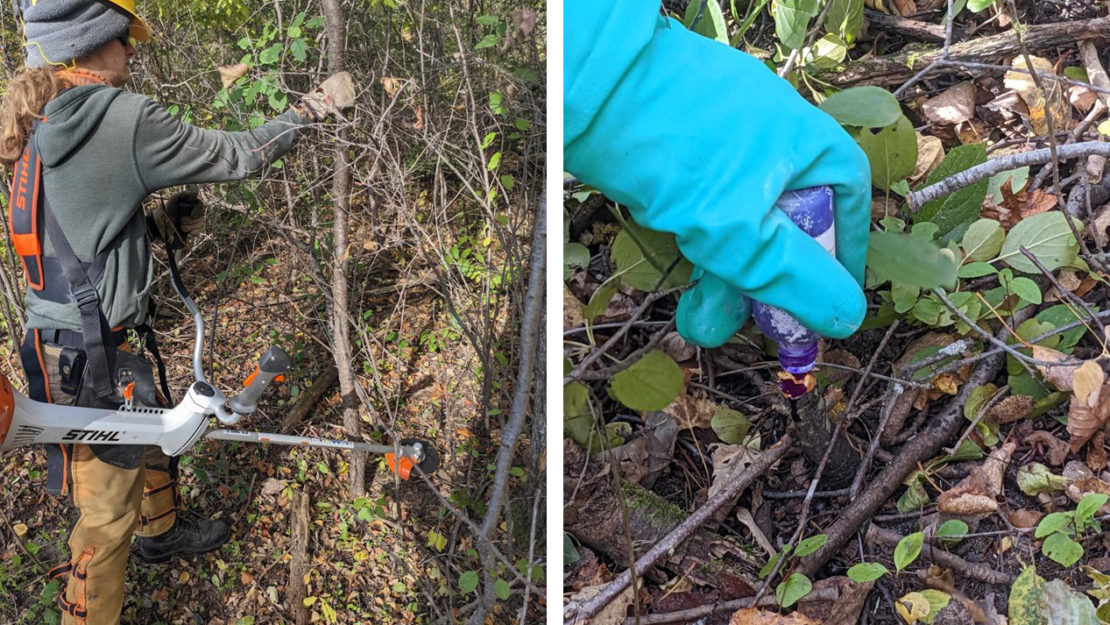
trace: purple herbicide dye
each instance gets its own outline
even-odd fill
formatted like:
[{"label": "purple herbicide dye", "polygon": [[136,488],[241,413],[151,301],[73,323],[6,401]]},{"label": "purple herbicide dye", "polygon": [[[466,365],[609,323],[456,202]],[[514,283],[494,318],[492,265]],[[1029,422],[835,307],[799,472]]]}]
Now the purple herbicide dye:
[{"label": "purple herbicide dye", "polygon": [[[819,335],[803,325],[787,312],[779,308],[754,301],[753,306],[753,316],[758,327],[767,336],[776,342],[781,366],[785,375],[780,375],[780,388],[787,397],[795,399],[812,388],[812,382],[806,380],[816,361]],[[834,194],[831,187],[821,186],[785,192],[780,197],[776,204],[801,230],[816,240],[826,251],[835,256]]]}]

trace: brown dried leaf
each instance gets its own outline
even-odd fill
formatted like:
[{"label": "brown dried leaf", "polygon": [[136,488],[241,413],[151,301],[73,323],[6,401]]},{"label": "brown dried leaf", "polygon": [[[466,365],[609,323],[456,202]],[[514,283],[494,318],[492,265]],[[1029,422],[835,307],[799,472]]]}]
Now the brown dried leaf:
[{"label": "brown dried leaf", "polygon": [[1083,113],[1087,113],[1095,105],[1098,100],[1097,94],[1086,87],[1079,85],[1073,85],[1068,88],[1068,100],[1071,105],[1079,111]]},{"label": "brown dried leaf", "polygon": [[760,453],[742,445],[729,445],[722,444],[713,446],[711,455],[713,466],[713,478],[708,493],[708,499],[712,500],[716,494],[741,475],[744,470],[757,459]]},{"label": "brown dried leaf", "polygon": [[1100,390],[1105,382],[1105,373],[1096,360],[1087,360],[1075,371],[1073,382],[1073,391],[1075,398],[1088,407],[1093,407],[1098,399]]},{"label": "brown dried leaf", "polygon": [[1106,448],[1106,436],[1105,429],[1099,429],[1091,439],[1088,446],[1088,454],[1086,460],[1087,466],[1097,473],[1107,468],[1108,458]]},{"label": "brown dried leaf", "polygon": [[1007,514],[1007,518],[1014,527],[1021,528],[1030,528],[1036,526],[1044,515],[1042,512],[1034,510],[1022,508],[1011,512]]},{"label": "brown dried leaf", "polygon": [[1074,374],[1081,364],[1081,362],[1057,350],[1037,345],[1032,345],[1032,357],[1037,360],[1060,364],[1043,365],[1039,364],[1035,367],[1041,372],[1047,382],[1051,384],[1058,390],[1066,392],[1072,392]]},{"label": "brown dried leaf", "polygon": [[660,342],[659,347],[669,356],[677,362],[682,362],[690,360],[694,358],[696,354],[696,346],[687,342],[678,332],[669,332]]},{"label": "brown dried leaf", "polygon": [[799,612],[795,612],[789,615],[784,615],[755,608],[744,608],[736,612],[730,617],[729,625],[821,625],[820,622],[812,620]]},{"label": "brown dried leaf", "polygon": [[993,452],[985,459],[981,468],[975,471],[951,489],[940,494],[937,499],[938,511],[955,516],[974,516],[994,513],[998,508],[996,498],[1001,492],[1004,472],[1017,445],[1012,439]]},{"label": "brown dried leaf", "polygon": [[393,99],[400,90],[403,83],[402,79],[394,77],[384,76],[379,79],[379,80],[389,97]]},{"label": "brown dried leaf", "polygon": [[[917,162],[913,171],[908,178],[908,182],[913,185],[927,177],[928,173],[937,167],[944,158],[943,142],[938,137],[917,133],[917,141],[918,153]],[[874,198],[872,211],[874,216]]]},{"label": "brown dried leaf", "polygon": [[1098,430],[1105,424],[1110,415],[1110,391],[1105,384],[1096,395],[1096,400],[1092,403],[1083,401],[1073,395],[1069,407],[1067,430],[1070,436],[1071,450],[1077,453],[1092,436]]},{"label": "brown dried leaf", "polygon": [[675,422],[668,414],[661,412],[648,412],[644,429],[629,441],[610,450],[602,452],[599,456],[607,463],[619,463],[621,476],[628,481],[649,488],[664,470],[669,466],[673,459],[674,446],[677,438],[678,428]]},{"label": "brown dried leaf", "polygon": [[422,105],[418,105],[413,108],[416,119],[412,125],[412,128],[416,130],[423,130],[425,126],[424,119],[424,109]]},{"label": "brown dried leaf", "polygon": [[[1098,493],[1110,495],[1110,484],[1097,476],[1083,461],[1069,461],[1062,471],[1062,476],[1070,481],[1063,490],[1068,498],[1077,503],[1089,494]],[[1099,516],[1110,513],[1110,501],[1098,511]]]},{"label": "brown dried leaf", "polygon": [[246,63],[238,63],[238,64],[227,66],[219,66],[218,69],[220,76],[222,87],[226,89],[248,73],[249,67]]},{"label": "brown dried leaf", "polygon": [[[813,591],[809,595],[798,602],[798,611],[817,622],[830,624],[845,623],[858,623],[867,596],[875,582],[858,583],[845,576],[835,576],[813,582]],[[832,588],[836,589],[836,599],[809,599],[809,597],[820,596],[823,590]]]},{"label": "brown dried leaf", "polygon": [[[1011,71],[1004,76],[1004,86],[1019,93],[1029,109],[1029,120],[1036,134],[1045,135],[1048,131],[1047,117],[1051,115],[1054,129],[1058,131],[1066,129],[1070,122],[1070,109],[1060,82],[1042,79],[1045,91],[1038,88],[1031,74]],[[1055,75],[1053,64],[1045,58],[1030,56],[1034,71],[1040,74]],[[1013,59],[1011,65],[1016,68],[1024,69],[1028,67],[1023,56],[1019,55]]]},{"label": "brown dried leaf", "polygon": [[1046,447],[1045,459],[1051,466],[1062,466],[1070,451],[1070,446],[1065,442],[1054,436],[1049,432],[1040,430],[1036,430],[1025,436],[1024,441],[1028,444],[1040,444]]},{"label": "brown dried leaf", "polygon": [[[1075,270],[1065,269],[1060,269],[1057,273],[1056,277],[1061,286],[1068,291],[1073,293],[1083,285],[1083,282]],[[1057,288],[1054,284],[1044,296],[1044,301],[1048,302],[1063,301],[1064,297]]]},{"label": "brown dried leaf", "polygon": [[923,102],[921,106],[922,113],[930,121],[937,124],[953,125],[970,120],[974,116],[976,95],[976,87],[972,81],[964,81],[953,86],[938,95]]},{"label": "brown dried leaf", "polygon": [[681,395],[673,403],[663,410],[673,417],[679,429],[684,430],[696,427],[710,429],[712,417],[721,409],[717,404],[707,400],[686,395]]},{"label": "brown dried leaf", "polygon": [[563,330],[567,331],[584,325],[584,318],[582,313],[583,305],[579,299],[572,293],[568,287],[564,283],[563,296]]},{"label": "brown dried leaf", "polygon": [[[622,625],[627,615],[628,608],[633,604],[634,596],[631,585],[611,601],[588,622],[592,625]],[[571,596],[567,601],[580,602],[585,602],[597,595],[601,590],[602,586],[592,586],[583,589]]]},{"label": "brown dried leaf", "polygon": [[1026,418],[1032,412],[1035,402],[1033,397],[1026,395],[1014,395],[1005,398],[990,408],[984,417],[986,421],[1002,425]]}]

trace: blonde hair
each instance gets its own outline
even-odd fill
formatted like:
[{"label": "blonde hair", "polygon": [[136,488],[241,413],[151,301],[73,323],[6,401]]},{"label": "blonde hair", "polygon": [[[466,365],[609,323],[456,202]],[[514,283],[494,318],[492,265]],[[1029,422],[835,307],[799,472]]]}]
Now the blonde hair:
[{"label": "blonde hair", "polygon": [[47,103],[56,96],[61,88],[61,79],[53,67],[32,68],[22,67],[8,84],[0,104],[0,164],[10,170],[15,162],[21,157],[35,120],[41,118],[40,112]]}]

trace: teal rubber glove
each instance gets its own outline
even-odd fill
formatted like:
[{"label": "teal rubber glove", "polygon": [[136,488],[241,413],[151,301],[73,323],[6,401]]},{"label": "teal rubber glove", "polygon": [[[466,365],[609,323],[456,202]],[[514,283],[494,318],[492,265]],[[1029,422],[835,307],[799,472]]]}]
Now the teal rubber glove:
[{"label": "teal rubber glove", "polygon": [[[628,207],[636,221],[647,228],[674,233],[680,250],[694,264],[697,283],[681,296],[677,313],[678,330],[689,341],[707,347],[718,346],[739,330],[751,312],[741,295],[787,310],[806,326],[827,337],[843,338],[856,331],[866,312],[862,288],[870,218],[870,172],[867,158],[847,133],[755,58],[686,30],[680,22],[659,16],[658,5],[640,0],[616,0],[606,3],[566,0],[564,16],[564,169]],[[835,188],[837,260],[791,223],[773,204],[783,191],[821,185]]]}]

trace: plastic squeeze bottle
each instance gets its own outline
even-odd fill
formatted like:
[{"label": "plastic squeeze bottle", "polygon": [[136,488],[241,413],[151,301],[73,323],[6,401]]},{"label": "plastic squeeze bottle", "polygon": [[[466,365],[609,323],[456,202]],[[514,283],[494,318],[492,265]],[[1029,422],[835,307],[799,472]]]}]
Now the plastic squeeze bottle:
[{"label": "plastic squeeze bottle", "polygon": [[[779,373],[780,389],[787,398],[796,399],[815,386],[815,379],[811,373],[817,357],[817,345],[820,335],[805,327],[785,310],[753,300],[753,316],[759,329],[777,344],[779,360],[783,370]],[[834,193],[831,187],[822,186],[784,192],[775,203],[801,230],[813,238],[828,252],[835,257]]]}]

